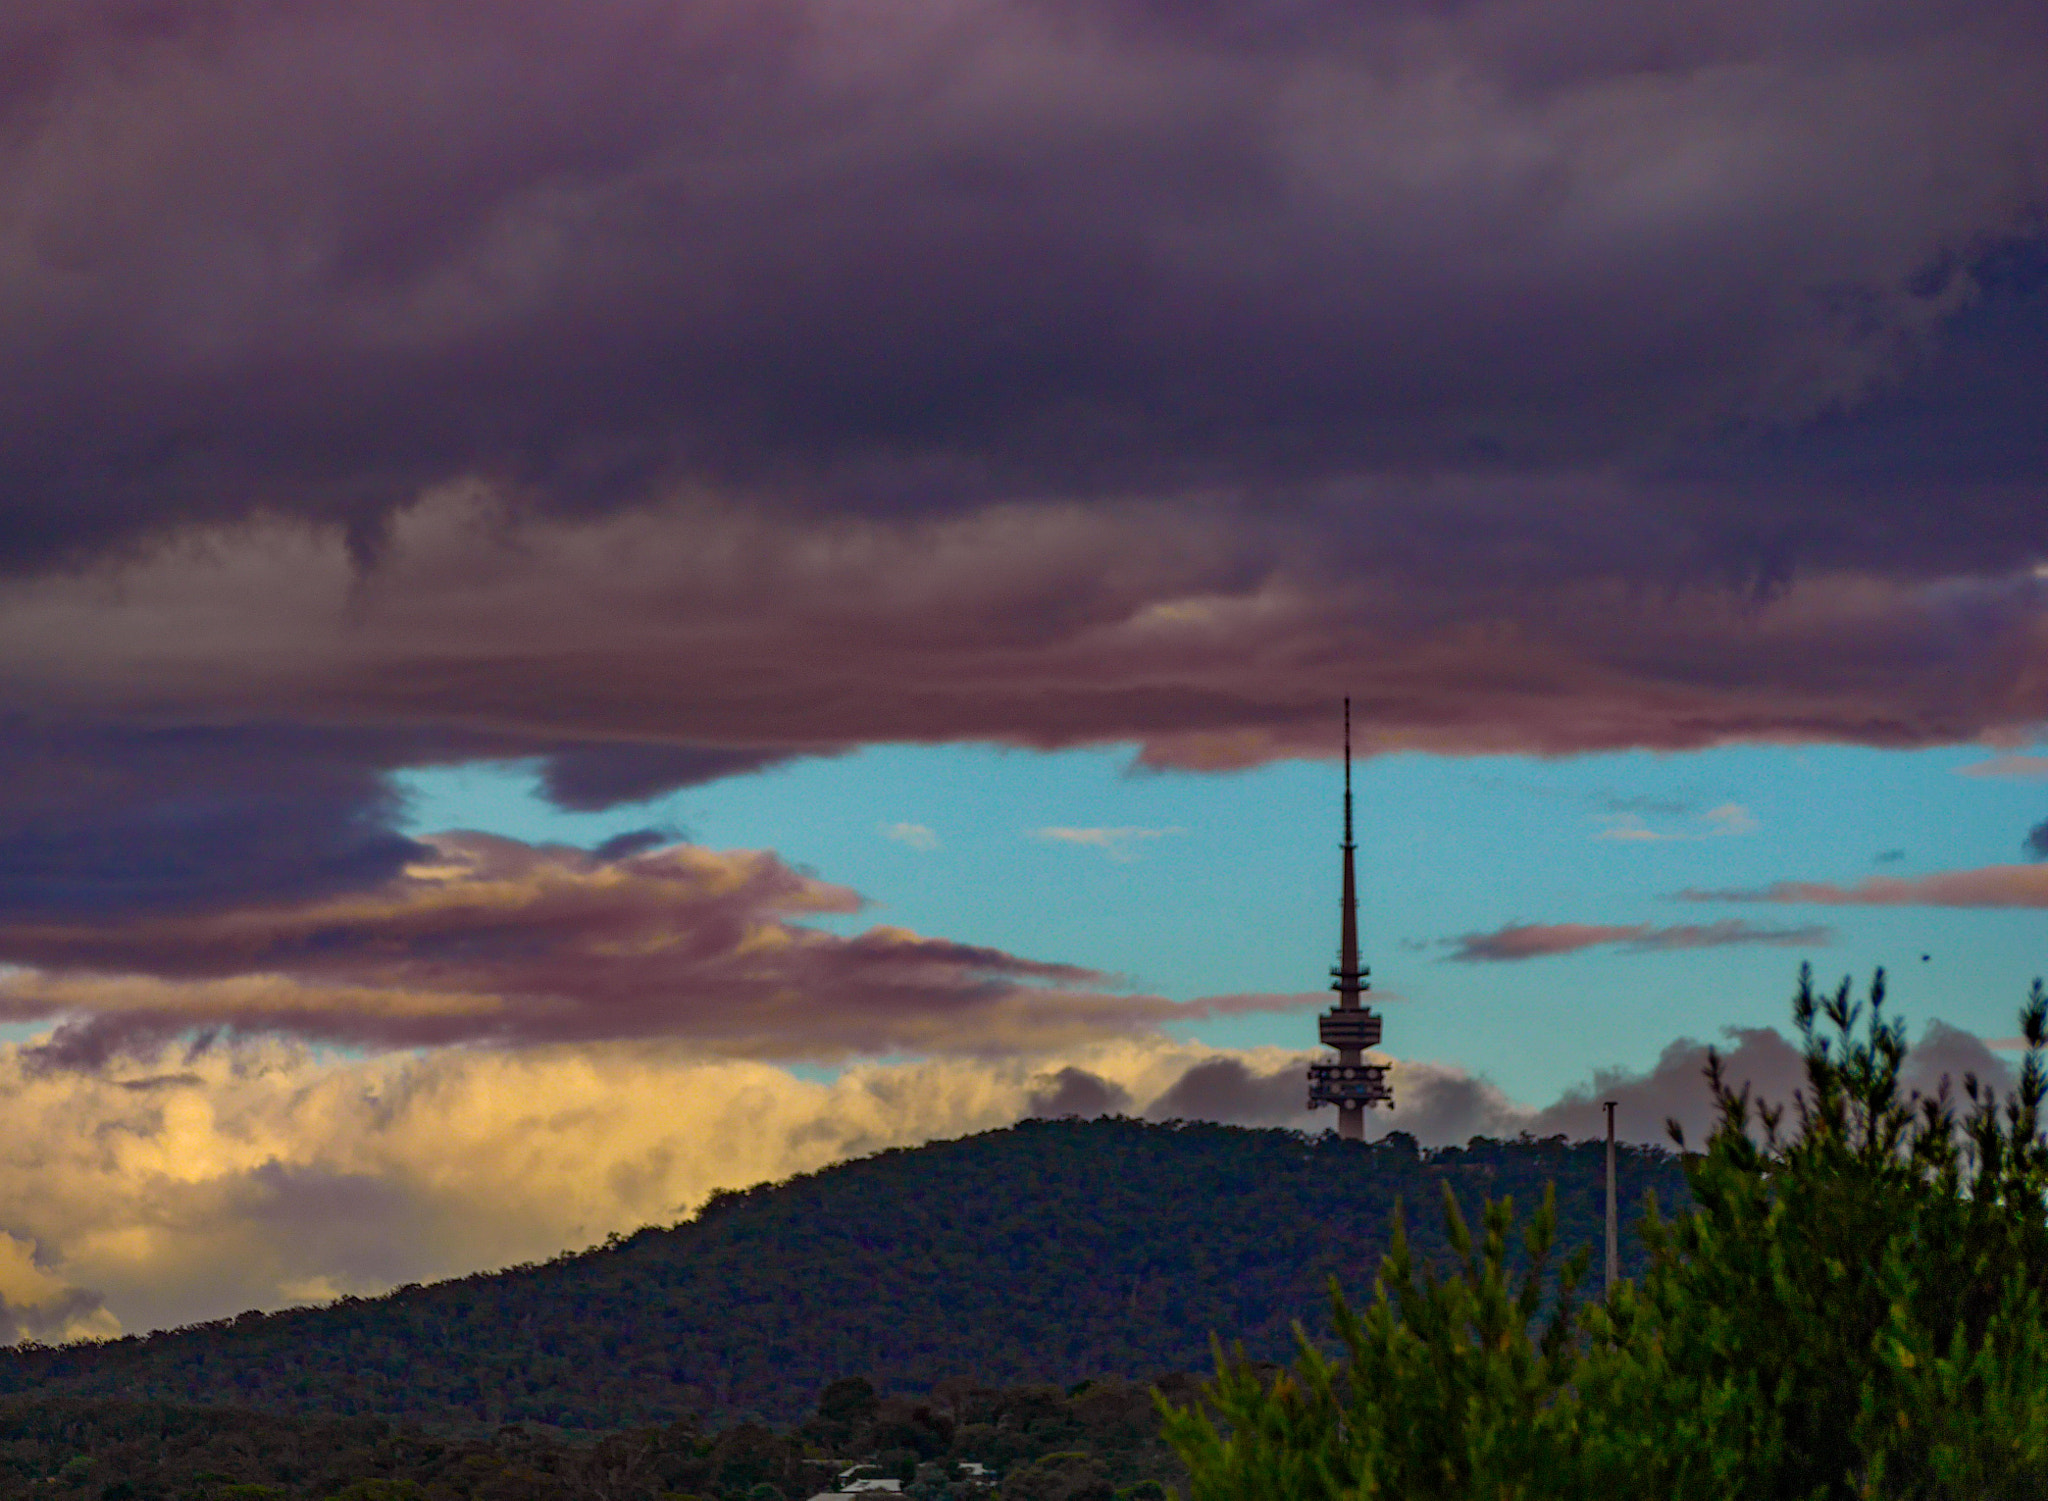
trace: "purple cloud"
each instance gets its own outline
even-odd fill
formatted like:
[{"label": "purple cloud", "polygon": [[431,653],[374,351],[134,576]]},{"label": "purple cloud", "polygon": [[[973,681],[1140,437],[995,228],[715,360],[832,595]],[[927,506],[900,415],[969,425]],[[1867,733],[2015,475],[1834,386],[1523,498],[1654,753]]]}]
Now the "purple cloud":
[{"label": "purple cloud", "polygon": [[1566,954],[1604,946],[1618,946],[1629,952],[1645,953],[1752,944],[1801,947],[1826,945],[1833,937],[1830,929],[1820,926],[1772,928],[1731,920],[1708,924],[1658,927],[1648,923],[1623,925],[1563,924],[1510,924],[1491,932],[1467,934],[1456,940],[1450,959],[1466,962],[1510,962]]},{"label": "purple cloud", "polygon": [[[855,20],[819,0],[721,8],[702,0],[513,0],[486,10],[393,0],[342,7],[159,5],[143,26],[120,0],[34,1],[5,20],[15,131],[0,164],[17,215],[0,299],[0,356],[22,377],[0,419],[15,566],[70,559],[190,521],[283,511],[333,524],[370,561],[423,490],[481,480],[517,509],[581,516],[697,488],[799,513],[952,514],[996,500],[1240,492],[1303,517],[1399,574],[1738,573],[1774,581],[1789,567],[1998,568],[2032,557],[2040,534],[2011,494],[2040,476],[2030,391],[2038,366],[2043,23],[2037,6],[1907,0],[1877,20],[1788,30],[1765,6],[1688,4],[1650,12],[1515,5],[1167,9],[1119,0],[909,6]],[[1901,457],[1958,482],[1931,508]]]},{"label": "purple cloud", "polygon": [[717,853],[681,844],[606,861],[580,851],[468,834],[437,836],[405,870],[380,885],[336,896],[247,902],[196,913],[0,927],[0,958],[25,967],[0,980],[0,1017],[61,1022],[38,1055],[50,1064],[93,1066],[181,1035],[278,1033],[371,1046],[414,1046],[472,1040],[519,1044],[643,1037],[685,1037],[719,1053],[778,1057],[836,1057],[894,1051],[1014,1053],[1206,1014],[1205,1008],[1115,992],[1108,976],[883,927],[846,939],[800,924],[804,914],[858,911],[857,895],[792,870],[767,853]]},{"label": "purple cloud", "polygon": [[[0,15],[0,190],[0,571],[0,930],[66,932],[389,891],[421,853],[399,830],[387,772],[472,757],[531,757],[560,807],[595,809],[866,742],[1138,743],[1144,764],[1215,768],[1331,751],[1329,701],[1354,693],[1365,750],[1537,751],[1837,740],[1902,747],[2016,732],[2048,719],[2048,444],[2037,408],[2048,365],[2048,19],[2036,3],[1913,1],[1794,27],[1761,0],[1588,10],[1558,0],[1162,7],[1139,0],[977,0],[852,14],[826,0],[296,4],[25,0]],[[1595,938],[1627,946],[1819,940],[1706,925]]]},{"label": "purple cloud", "polygon": [[1827,882],[1779,881],[1762,888],[1717,890],[1689,888],[1675,894],[1678,900],[1709,902],[1745,902],[1847,906],[1919,906],[1969,908],[2048,908],[2048,867],[2037,865],[2007,865],[1939,872],[1917,877],[1872,876],[1848,886]]}]

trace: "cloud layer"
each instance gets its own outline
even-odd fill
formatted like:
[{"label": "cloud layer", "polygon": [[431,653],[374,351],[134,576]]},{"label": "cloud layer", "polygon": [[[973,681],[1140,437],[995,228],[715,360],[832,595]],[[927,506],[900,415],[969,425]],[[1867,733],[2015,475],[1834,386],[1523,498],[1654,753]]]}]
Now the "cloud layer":
[{"label": "cloud layer", "polygon": [[1216,767],[1329,748],[1328,701],[1351,690],[1367,748],[1572,750],[1768,738],[1916,744],[2022,731],[2048,717],[2048,468],[2035,397],[2048,362],[2048,37],[2038,5],[1917,0],[1793,21],[1766,4],[1695,0],[1594,10],[1564,1],[1163,8],[1134,0],[915,0],[880,17],[837,0],[511,0],[488,8],[383,0],[325,10],[269,0],[243,6],[28,0],[0,22],[11,126],[0,142],[0,503],[0,707],[25,732],[91,743],[114,779],[160,786],[161,733],[324,735],[277,778],[327,756],[327,872],[397,859],[357,778],[464,755],[536,755],[559,803],[585,809],[869,740],[1140,741],[1152,762]]},{"label": "cloud layer", "polygon": [[357,1045],[401,1048],[472,1040],[526,1045],[656,1036],[683,1039],[712,1053],[830,1060],[892,1052],[1027,1052],[1210,1013],[1206,1007],[1117,992],[1110,976],[880,926],[846,939],[802,924],[803,916],[859,911],[857,894],[795,872],[768,853],[718,853],[687,845],[631,850],[611,858],[470,833],[438,836],[402,871],[377,887],[312,901],[251,903],[115,923],[26,923],[0,928],[0,958],[24,967],[0,978],[0,1015],[15,1020],[68,1017],[38,1055],[48,1064],[97,1065],[116,1052],[197,1029],[280,1033]]},{"label": "cloud layer", "polygon": [[1675,3],[1591,14],[1556,4],[1167,10],[1107,0],[988,0],[870,12],[823,0],[724,6],[705,0],[518,0],[486,10],[381,0],[329,12],[273,2],[231,10],[32,0],[6,21],[15,127],[0,166],[7,189],[5,348],[36,369],[4,414],[14,557],[28,563],[185,517],[277,506],[342,523],[373,554],[379,519],[435,483],[488,474],[558,510],[606,508],[685,482],[900,512],[989,491],[1084,492],[1465,465],[1599,466],[1738,419],[1824,413],[1896,375],[1932,331],[2013,274],[1990,252],[2025,231],[2042,187],[2041,16],[2032,5],[1900,3],[1861,19],[1790,23],[1766,5]]},{"label": "cloud layer", "polygon": [[[16,1337],[65,1338],[143,1329],[355,1293],[534,1259],[688,1213],[714,1189],[773,1180],[862,1153],[1000,1126],[1028,1115],[1123,1113],[1321,1130],[1332,1123],[1304,1109],[1306,1055],[1275,1049],[1223,1051],[1152,1036],[1033,1056],[858,1065],[826,1083],[756,1061],[706,1058],[668,1044],[612,1043],[516,1050],[464,1048],[346,1058],[271,1039],[192,1050],[173,1046],[103,1071],[49,1070],[33,1045],[0,1045],[0,1104],[11,1126],[0,1144],[0,1200],[10,1207],[0,1242],[0,1312]],[[1541,1110],[1518,1104],[1460,1068],[1392,1059],[1396,1108],[1373,1116],[1373,1130],[1407,1130],[1427,1146],[1466,1142],[1473,1134],[1597,1135],[1602,1098],[1620,1100],[1619,1127],[1629,1141],[1661,1142],[1671,1116],[1698,1142],[1711,1122],[1700,1043],[1675,1041],[1646,1075],[1604,1074]],[[2010,1068],[1975,1038],[1935,1025],[1914,1052],[1911,1082],[1922,1089],[1966,1071],[2004,1089]],[[1776,1032],[1740,1032],[1725,1049],[1730,1078],[1782,1102],[1799,1082],[1799,1059]]]}]

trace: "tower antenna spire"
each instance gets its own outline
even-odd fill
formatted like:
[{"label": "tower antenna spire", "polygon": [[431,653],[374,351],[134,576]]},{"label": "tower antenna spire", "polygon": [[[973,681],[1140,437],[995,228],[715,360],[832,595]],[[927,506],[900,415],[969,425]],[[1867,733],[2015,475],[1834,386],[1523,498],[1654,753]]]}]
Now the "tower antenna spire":
[{"label": "tower antenna spire", "polygon": [[1352,779],[1350,699],[1343,700],[1343,823],[1339,962],[1331,971],[1339,1003],[1319,1019],[1319,1036],[1324,1045],[1338,1049],[1338,1062],[1310,1065],[1308,1108],[1331,1103],[1338,1108],[1340,1137],[1362,1140],[1364,1108],[1393,1100],[1385,1080],[1386,1066],[1364,1062],[1363,1050],[1378,1046],[1382,1033],[1382,1018],[1361,1004],[1360,995],[1370,989],[1368,968],[1361,963],[1358,938]]},{"label": "tower antenna spire", "polygon": [[[1369,988],[1364,979],[1368,971],[1361,970],[1357,932],[1357,903],[1351,767],[1351,729],[1350,700],[1348,696],[1343,700],[1344,746],[1344,783],[1343,816],[1340,961],[1337,969],[1332,972],[1337,979],[1341,1006],[1354,1010],[1359,1005],[1358,993]],[[1347,987],[1346,981],[1356,982]]]}]

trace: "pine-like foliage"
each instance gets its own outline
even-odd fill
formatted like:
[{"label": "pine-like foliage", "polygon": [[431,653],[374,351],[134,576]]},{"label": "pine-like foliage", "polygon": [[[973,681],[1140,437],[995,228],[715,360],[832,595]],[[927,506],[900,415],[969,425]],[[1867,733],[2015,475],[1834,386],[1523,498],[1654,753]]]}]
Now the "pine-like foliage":
[{"label": "pine-like foliage", "polygon": [[1447,1279],[1418,1278],[1401,1235],[1384,1260],[1371,1307],[1358,1317],[1332,1284],[1342,1357],[1331,1360],[1304,1339],[1294,1368],[1269,1378],[1241,1359],[1221,1358],[1203,1408],[1163,1405],[1166,1434],[1189,1467],[1196,1501],[1314,1501],[1626,1497],[2016,1501],[2048,1496],[2048,1155],[2041,1132],[2048,997],[2037,983],[2020,1016],[2027,1048],[2014,1092],[2003,1101],[1972,1078],[1929,1099],[1903,1093],[1904,1027],[1885,1017],[1882,973],[1859,1004],[1847,984],[1823,997],[1802,970],[1793,1016],[1805,1044],[1806,1082],[1789,1109],[1759,1105],[1708,1066],[1721,1117],[1710,1142],[1685,1164],[1694,1207],[1669,1223],[1648,1212],[1649,1270],[1576,1316],[1570,1302],[1583,1261],[1545,1281],[1555,1211],[1547,1198],[1526,1232],[1526,1271],[1509,1275],[1510,1202],[1490,1202],[1476,1243],[1451,1195],[1444,1210],[1459,1263]]}]

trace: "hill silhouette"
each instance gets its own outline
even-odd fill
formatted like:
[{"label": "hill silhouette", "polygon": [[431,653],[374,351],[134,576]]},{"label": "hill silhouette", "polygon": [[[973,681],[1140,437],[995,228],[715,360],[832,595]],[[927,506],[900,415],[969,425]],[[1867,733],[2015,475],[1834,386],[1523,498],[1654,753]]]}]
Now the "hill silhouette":
[{"label": "hill silhouette", "polygon": [[[1425,1153],[1404,1135],[1370,1143],[1198,1123],[1049,1120],[848,1162],[785,1182],[716,1196],[695,1219],[547,1262],[318,1307],[238,1317],[139,1338],[0,1353],[0,1392],[238,1406],[281,1413],[376,1416],[461,1428],[524,1422],[595,1431],[676,1420],[788,1422],[808,1412],[832,1379],[859,1374],[885,1392],[926,1392],[949,1377],[1005,1386],[1207,1369],[1211,1331],[1242,1340],[1254,1358],[1286,1359],[1296,1318],[1319,1330],[1332,1274],[1358,1294],[1368,1289],[1399,1199],[1421,1256],[1442,1256],[1440,1185],[1449,1184],[1469,1208],[1488,1194],[1534,1205],[1548,1180],[1557,1183],[1562,1248],[1599,1243],[1603,1215],[1602,1144],[1522,1138]],[[1628,1147],[1620,1159],[1625,1224],[1651,1189],[1667,1209],[1686,1200],[1679,1160],[1663,1152]],[[1624,1234],[1624,1263],[1633,1271],[1641,1249]]]}]

